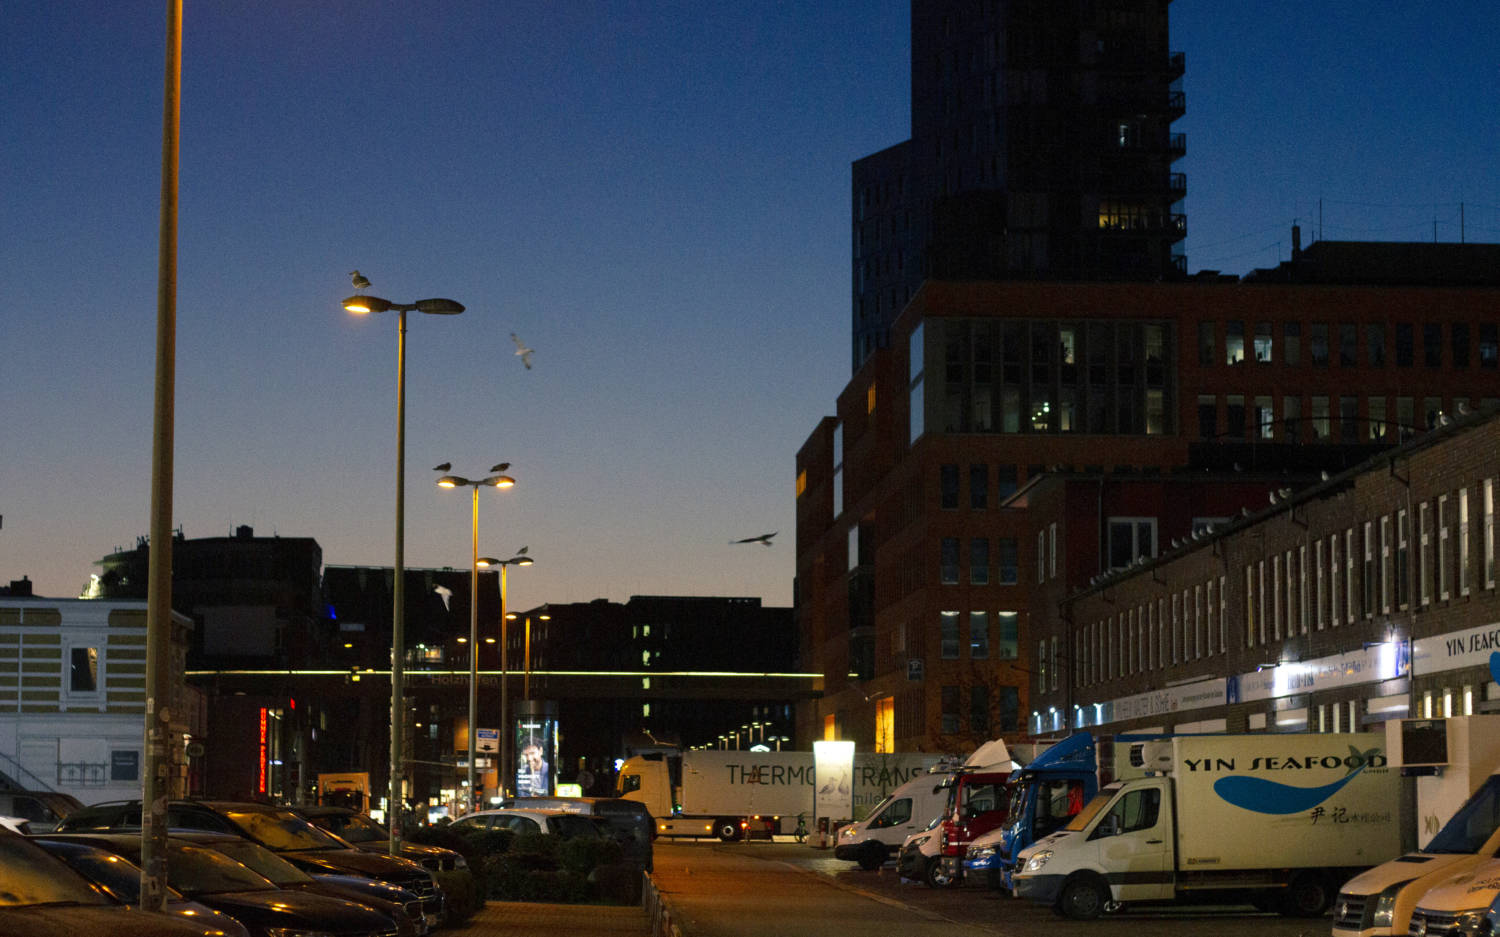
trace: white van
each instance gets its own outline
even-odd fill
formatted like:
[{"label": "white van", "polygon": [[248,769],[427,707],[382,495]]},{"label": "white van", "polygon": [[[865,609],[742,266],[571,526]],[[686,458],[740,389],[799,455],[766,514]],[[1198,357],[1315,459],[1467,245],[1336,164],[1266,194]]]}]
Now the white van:
[{"label": "white van", "polygon": [[895,857],[899,848],[908,837],[927,828],[931,821],[943,813],[947,805],[948,791],[942,785],[950,775],[947,771],[919,775],[901,785],[875,807],[867,817],[845,826],[840,830],[834,852],[836,859],[854,861],[867,870],[877,870],[887,859]]}]

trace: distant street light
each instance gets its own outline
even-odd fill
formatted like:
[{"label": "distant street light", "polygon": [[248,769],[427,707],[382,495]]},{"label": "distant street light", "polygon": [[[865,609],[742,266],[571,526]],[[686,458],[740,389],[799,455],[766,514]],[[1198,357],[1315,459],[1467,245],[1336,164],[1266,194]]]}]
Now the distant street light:
[{"label": "distant street light", "polygon": [[374,296],[354,295],[343,300],[343,308],[354,314],[380,313],[393,310],[398,312],[397,439],[397,454],[391,669],[391,712],[389,805],[390,849],[392,855],[399,855],[402,829],[404,760],[402,751],[404,722],[404,520],[405,378],[406,312],[413,311],[436,315],[455,315],[463,312],[466,307],[452,300],[439,298],[420,300],[413,304],[398,304]]},{"label": "distant street light", "polygon": [[509,488],[514,486],[515,480],[502,472],[509,467],[509,463],[500,463],[490,468],[491,475],[475,481],[456,475],[445,475],[437,480],[437,486],[444,488],[472,487],[472,519],[471,530],[472,558],[470,600],[471,606],[469,643],[470,671],[468,708],[468,802],[466,812],[478,809],[475,800],[475,786],[477,735],[477,698],[478,676],[477,666],[479,650],[478,629],[478,573],[480,566],[478,551],[478,492],[481,487]]},{"label": "distant street light", "polygon": [[[524,618],[523,664],[524,668],[523,699],[530,700],[529,682],[531,667],[531,616],[529,612]],[[544,612],[537,616],[539,621],[550,621],[551,615]],[[510,620],[514,620],[517,616],[513,612],[505,617]]]},{"label": "distant street light", "polygon": [[506,776],[511,773],[511,765],[509,760],[510,730],[508,723],[508,697],[507,692],[508,658],[507,618],[505,610],[507,598],[507,569],[510,565],[525,566],[532,565],[534,561],[530,556],[518,555],[506,560],[500,560],[492,558],[481,558],[479,562],[480,567],[496,566],[500,568],[501,615],[500,664],[500,695],[501,699],[499,769],[496,774],[501,797],[505,795]]}]

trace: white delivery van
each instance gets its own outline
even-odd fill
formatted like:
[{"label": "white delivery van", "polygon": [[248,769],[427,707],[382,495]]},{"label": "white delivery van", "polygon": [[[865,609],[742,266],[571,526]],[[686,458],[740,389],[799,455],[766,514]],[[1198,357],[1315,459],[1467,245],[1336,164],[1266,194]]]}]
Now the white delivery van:
[{"label": "white delivery van", "polygon": [[953,772],[936,765],[931,773],[920,775],[904,783],[873,809],[868,817],[840,828],[834,854],[836,859],[857,862],[864,870],[875,870],[895,855],[907,838],[928,828],[933,820],[941,815],[947,806],[948,790],[943,785]]},{"label": "white delivery van", "polygon": [[1392,762],[1415,780],[1418,819],[1417,848],[1351,879],[1341,889],[1335,903],[1332,933],[1336,937],[1390,937],[1408,934],[1415,908],[1432,889],[1469,875],[1500,851],[1500,773],[1493,773],[1500,758],[1500,715],[1480,715],[1443,719],[1394,719],[1385,724]]},{"label": "white delivery van", "polygon": [[1408,933],[1437,935],[1442,934],[1473,935],[1493,934],[1500,923],[1500,860],[1487,858],[1464,874],[1443,879],[1446,883],[1427,890],[1417,901],[1409,916]]},{"label": "white delivery van", "polygon": [[1384,736],[1376,733],[1182,736],[1147,744],[1144,749],[1149,775],[1109,784],[1063,829],[1020,851],[1013,880],[1015,894],[1049,904],[1070,918],[1089,919],[1121,905],[1139,902],[1251,903],[1291,915],[1318,916],[1330,905],[1341,882],[1400,852],[1396,774],[1386,768]]}]

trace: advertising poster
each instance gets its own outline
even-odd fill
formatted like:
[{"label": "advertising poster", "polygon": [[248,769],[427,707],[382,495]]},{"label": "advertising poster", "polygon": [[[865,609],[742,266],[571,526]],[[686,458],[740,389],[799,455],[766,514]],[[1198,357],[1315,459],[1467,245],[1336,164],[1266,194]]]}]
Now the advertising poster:
[{"label": "advertising poster", "polygon": [[555,782],[554,772],[557,750],[557,719],[545,716],[521,715],[516,720],[513,752],[516,756],[515,775],[515,788],[517,797],[551,796]]},{"label": "advertising poster", "polygon": [[854,745],[852,741],[817,740],[813,742],[814,756],[814,802],[815,816],[835,821],[853,817]]}]

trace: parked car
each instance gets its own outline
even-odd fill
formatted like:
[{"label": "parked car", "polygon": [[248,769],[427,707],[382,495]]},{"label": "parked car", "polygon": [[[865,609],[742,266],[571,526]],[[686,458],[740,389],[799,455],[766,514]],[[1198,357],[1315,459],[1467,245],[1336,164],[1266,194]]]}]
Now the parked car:
[{"label": "parked car", "polygon": [[[284,937],[291,934],[325,934],[334,937],[398,937],[399,927],[393,918],[365,904],[308,892],[282,889],[264,877],[215,850],[170,836],[167,842],[168,885],[183,896],[232,917],[246,927],[254,937]],[[47,839],[87,844],[112,852],[138,864],[141,856],[141,836],[109,832],[105,834],[48,834]]]},{"label": "parked car", "polygon": [[652,872],[654,865],[652,842],[656,835],[656,825],[645,804],[633,800],[601,797],[549,798],[536,797],[532,798],[508,798],[497,805],[501,809],[528,808],[556,809],[589,815],[606,823],[612,836],[621,843],[625,861],[637,868]]},{"label": "parked car", "polygon": [[[138,865],[107,849],[79,841],[39,838],[34,840],[40,847],[61,860],[103,892],[124,906],[135,907],[140,903],[142,870]],[[222,934],[226,937],[250,937],[250,932],[243,924],[222,912],[188,899],[174,889],[168,888],[164,906],[167,912],[204,926],[203,934]]]},{"label": "parked car", "polygon": [[[315,825],[334,834],[354,847],[367,851],[389,854],[390,832],[367,815],[347,807],[316,805],[304,805],[291,808]],[[451,849],[402,840],[400,857],[419,863],[431,871],[449,871],[468,868],[463,855]]]},{"label": "parked car", "polygon": [[212,937],[219,929],[191,922],[174,915],[151,914],[120,904],[36,843],[14,833],[0,832],[0,908],[0,937],[76,937],[98,935],[113,937]]},{"label": "parked car", "polygon": [[603,835],[596,824],[588,817],[576,812],[553,809],[517,808],[474,811],[455,821],[449,828],[460,832],[466,829],[485,829],[492,830],[509,829],[518,833],[539,833],[559,836],[565,839],[574,837],[599,838]]},{"label": "parked car", "polygon": [[910,835],[903,842],[897,853],[898,874],[901,878],[924,882],[931,887],[949,887],[955,881],[945,873],[941,859],[941,825],[946,815],[940,814],[930,821],[925,830]]},{"label": "parked car", "polygon": [[[425,914],[441,918],[444,914],[444,897],[429,871],[408,860],[355,849],[285,807],[258,803],[208,800],[202,801],[173,801],[168,804],[167,821],[170,829],[224,833],[244,837],[260,844],[309,874],[346,874],[387,882],[416,893],[422,898]],[[119,801],[91,805],[69,814],[59,826],[59,832],[99,832],[139,830],[140,801]]]},{"label": "parked car", "polygon": [[282,888],[305,891],[366,904],[394,918],[400,927],[402,937],[422,937],[441,923],[437,918],[425,915],[421,898],[414,893],[389,883],[357,876],[329,874],[309,874],[259,844],[244,838],[227,834],[187,832],[173,833],[174,838],[211,848],[244,865]]},{"label": "parked car", "polygon": [[55,791],[0,791],[0,815],[16,817],[28,821],[30,832],[52,831],[64,816],[83,805],[75,796]]}]

